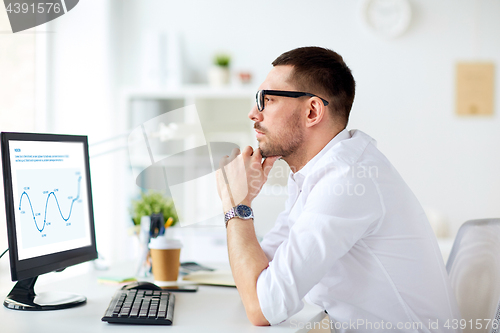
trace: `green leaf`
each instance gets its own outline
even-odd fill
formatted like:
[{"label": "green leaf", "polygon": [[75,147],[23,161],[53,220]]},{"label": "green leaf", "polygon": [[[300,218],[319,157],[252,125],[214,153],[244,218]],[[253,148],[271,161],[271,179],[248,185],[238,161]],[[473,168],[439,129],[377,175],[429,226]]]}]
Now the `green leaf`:
[{"label": "green leaf", "polygon": [[230,63],[231,59],[230,55],[226,54],[217,54],[214,59],[214,61],[215,65],[223,67],[228,67]]},{"label": "green leaf", "polygon": [[132,206],[130,210],[130,214],[132,215],[132,219],[135,225],[139,225],[140,221],[143,216],[149,216],[154,213],[162,213],[166,221],[170,216],[174,220],[172,226],[178,222],[178,216],[174,204],[173,200],[169,197],[163,195],[162,193],[151,190],[147,192],[142,192],[140,198],[136,200],[132,200]]}]

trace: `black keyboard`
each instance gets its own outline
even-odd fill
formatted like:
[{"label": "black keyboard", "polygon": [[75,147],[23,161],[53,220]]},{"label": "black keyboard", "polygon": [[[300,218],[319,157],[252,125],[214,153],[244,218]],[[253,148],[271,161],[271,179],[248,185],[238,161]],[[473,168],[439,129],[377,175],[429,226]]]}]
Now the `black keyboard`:
[{"label": "black keyboard", "polygon": [[156,325],[171,325],[173,320],[173,316],[175,301],[175,295],[166,291],[140,290],[118,290],[114,295],[104,315],[101,320],[110,323],[133,324]]}]

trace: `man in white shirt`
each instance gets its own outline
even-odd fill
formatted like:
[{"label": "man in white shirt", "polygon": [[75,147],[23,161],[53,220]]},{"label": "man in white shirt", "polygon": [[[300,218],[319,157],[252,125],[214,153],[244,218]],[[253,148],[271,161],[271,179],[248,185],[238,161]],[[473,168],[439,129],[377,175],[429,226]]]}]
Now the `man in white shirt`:
[{"label": "man in white shirt", "polygon": [[[350,71],[340,55],[330,50],[317,47],[305,47],[286,52],[273,62],[273,68],[259,89],[256,105],[248,115],[253,122],[260,149],[245,148],[240,152],[236,150],[223,162],[224,168],[217,173],[219,191],[225,212],[229,257],[234,279],[249,319],[255,325],[272,325],[280,323],[301,310],[303,298],[323,308],[330,316],[332,328],[340,332],[456,332],[453,320],[460,316],[435,237],[419,202],[391,164],[377,148],[374,140],[361,131],[345,129],[354,97],[355,83]],[[274,227],[259,244],[255,235],[251,204],[266,181],[270,168],[279,157],[285,160],[292,170],[288,183],[289,198]]]}]

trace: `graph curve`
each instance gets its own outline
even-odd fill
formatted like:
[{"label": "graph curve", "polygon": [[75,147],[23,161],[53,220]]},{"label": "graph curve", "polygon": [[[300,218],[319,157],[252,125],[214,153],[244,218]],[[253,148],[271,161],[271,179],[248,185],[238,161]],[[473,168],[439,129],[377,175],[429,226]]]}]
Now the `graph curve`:
[{"label": "graph curve", "polygon": [[25,195],[28,200],[33,219],[36,227],[39,232],[43,232],[45,228],[46,224],[46,220],[48,205],[49,200],[52,195],[55,200],[61,217],[65,222],[69,220],[71,216],[72,211],[75,201],[79,200],[80,190],[81,176],[79,176],[78,181],[78,189],[76,198],[73,198],[71,204],[67,218],[65,218],[62,212],[56,195],[54,191],[50,192],[47,197],[45,207],[44,219],[42,228],[39,228],[30,198],[27,192],[25,190],[21,195],[19,205],[19,211],[22,207],[23,198]]}]

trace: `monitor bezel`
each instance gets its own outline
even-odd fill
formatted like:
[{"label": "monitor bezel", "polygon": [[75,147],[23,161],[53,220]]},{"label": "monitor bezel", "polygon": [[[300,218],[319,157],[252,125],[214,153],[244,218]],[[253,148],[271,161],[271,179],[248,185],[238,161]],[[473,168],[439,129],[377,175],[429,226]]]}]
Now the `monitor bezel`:
[{"label": "monitor bezel", "polygon": [[[58,134],[25,133],[11,132],[1,132],[1,148],[3,172],[5,207],[7,223],[7,231],[12,281],[23,280],[54,271],[58,271],[70,266],[92,260],[97,258],[97,254],[94,219],[93,208],[87,136]],[[10,160],[10,150],[9,141],[69,142],[78,143],[83,143],[83,151],[85,167],[85,172],[87,179],[88,212],[89,216],[91,245],[84,247],[63,251],[23,260],[19,260],[18,255],[17,239],[12,182],[12,172]]]}]

